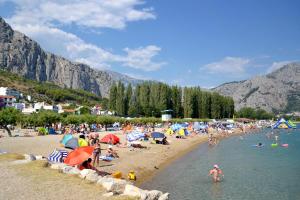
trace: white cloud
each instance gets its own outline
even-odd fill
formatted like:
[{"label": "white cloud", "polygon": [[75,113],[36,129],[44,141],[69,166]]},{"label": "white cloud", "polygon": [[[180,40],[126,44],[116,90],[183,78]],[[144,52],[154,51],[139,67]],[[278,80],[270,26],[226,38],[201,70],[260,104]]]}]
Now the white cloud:
[{"label": "white cloud", "polygon": [[136,49],[132,49],[126,48],[124,50],[127,54],[127,56],[123,59],[124,63],[123,65],[129,67],[137,69],[141,69],[145,71],[154,71],[160,69],[160,68],[167,63],[163,62],[153,62],[152,59],[155,56],[162,50],[158,47],[153,45],[150,45],[146,47],[141,47]]},{"label": "white cloud", "polygon": [[271,66],[271,68],[270,66],[267,70],[267,73],[270,73],[282,67],[287,64],[292,63],[290,62],[295,62],[293,61],[283,61],[279,62],[273,62]]},{"label": "white cloud", "polygon": [[204,65],[202,68],[199,69],[207,71],[208,73],[215,74],[216,74],[237,75],[242,74],[245,72],[245,69],[250,62],[250,59],[238,57],[226,57],[220,61],[215,62]]},{"label": "white cloud", "polygon": [[153,8],[148,8],[136,9],[136,6],[144,4],[144,2],[140,0],[71,0],[7,0],[15,3],[17,7],[15,14],[12,18],[12,22],[20,24],[20,23],[43,24],[54,25],[54,23],[69,24],[75,24],[77,25],[95,28],[106,28],[121,29],[125,28],[127,22],[151,19],[155,19],[156,17],[153,12]]},{"label": "white cloud", "polygon": [[14,2],[16,6],[13,16],[6,21],[12,25],[14,29],[21,31],[35,40],[46,50],[65,57],[74,61],[84,63],[99,69],[109,69],[112,63],[117,63],[129,67],[146,71],[152,71],[160,69],[165,63],[152,61],[153,57],[157,55],[161,49],[155,45],[151,45],[135,49],[125,48],[125,55],[114,54],[110,51],[93,44],[88,43],[74,34],[60,29],[60,25],[66,25],[70,24],[87,27],[92,32],[97,31],[101,28],[124,29],[127,22],[150,19],[155,19],[152,8],[147,8],[135,9],[137,5],[141,6],[144,2],[140,0],[83,0],[85,1],[77,0],[20,0],[4,0]]}]

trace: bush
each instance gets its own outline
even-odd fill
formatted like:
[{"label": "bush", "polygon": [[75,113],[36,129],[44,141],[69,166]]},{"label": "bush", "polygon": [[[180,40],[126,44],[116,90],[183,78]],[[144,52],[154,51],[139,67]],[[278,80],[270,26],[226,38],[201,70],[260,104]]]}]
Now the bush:
[{"label": "bush", "polygon": [[46,128],[42,127],[41,127],[36,130],[38,130],[38,134],[41,135],[48,135],[48,132]]}]

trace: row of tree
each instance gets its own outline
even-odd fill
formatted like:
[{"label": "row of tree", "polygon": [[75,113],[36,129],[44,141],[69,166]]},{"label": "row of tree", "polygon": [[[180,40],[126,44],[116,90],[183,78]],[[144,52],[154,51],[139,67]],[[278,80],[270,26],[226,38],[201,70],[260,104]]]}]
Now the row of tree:
[{"label": "row of tree", "polygon": [[256,109],[249,107],[243,107],[245,108],[241,108],[237,113],[236,111],[236,117],[242,118],[259,119],[257,120],[264,119],[274,119],[275,117],[276,116],[272,113],[270,113],[262,109]]},{"label": "row of tree", "polygon": [[124,116],[148,116],[159,117],[162,110],[173,110],[173,117],[182,118],[182,117],[189,118],[229,118],[233,116],[234,112],[234,103],[232,97],[225,97],[218,94],[201,90],[200,87],[187,87],[183,88],[176,86],[170,86],[164,83],[152,82],[145,82],[138,85],[134,88],[129,84],[126,88],[123,83],[119,82],[113,84],[110,90],[109,107],[111,110],[116,111],[117,115]]}]

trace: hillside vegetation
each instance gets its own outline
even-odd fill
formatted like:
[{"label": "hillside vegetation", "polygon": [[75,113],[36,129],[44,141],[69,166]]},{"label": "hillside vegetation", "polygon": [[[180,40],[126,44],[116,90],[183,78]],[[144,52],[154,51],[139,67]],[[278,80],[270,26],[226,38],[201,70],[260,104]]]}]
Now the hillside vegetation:
[{"label": "hillside vegetation", "polygon": [[79,104],[84,105],[92,105],[101,103],[107,100],[101,98],[101,97],[89,92],[79,89],[74,89],[62,88],[52,83],[46,82],[42,83],[24,78],[12,73],[0,70],[0,86],[12,88],[17,90],[23,93],[23,95],[29,95],[36,101],[44,101],[51,104],[53,103],[66,102]]}]

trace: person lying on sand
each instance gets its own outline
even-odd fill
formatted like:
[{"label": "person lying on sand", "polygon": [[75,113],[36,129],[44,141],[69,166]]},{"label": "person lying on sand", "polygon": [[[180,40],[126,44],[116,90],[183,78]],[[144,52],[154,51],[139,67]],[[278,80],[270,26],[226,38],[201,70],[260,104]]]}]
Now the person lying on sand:
[{"label": "person lying on sand", "polygon": [[106,156],[109,157],[119,158],[118,154],[117,153],[114,149],[113,151],[112,145],[109,145],[108,147]]},{"label": "person lying on sand", "polygon": [[209,176],[212,176],[213,181],[216,183],[216,182],[220,182],[221,180],[221,174],[223,178],[224,176],[224,175],[222,171],[219,167],[219,166],[215,164],[213,167],[214,168],[209,171]]}]

